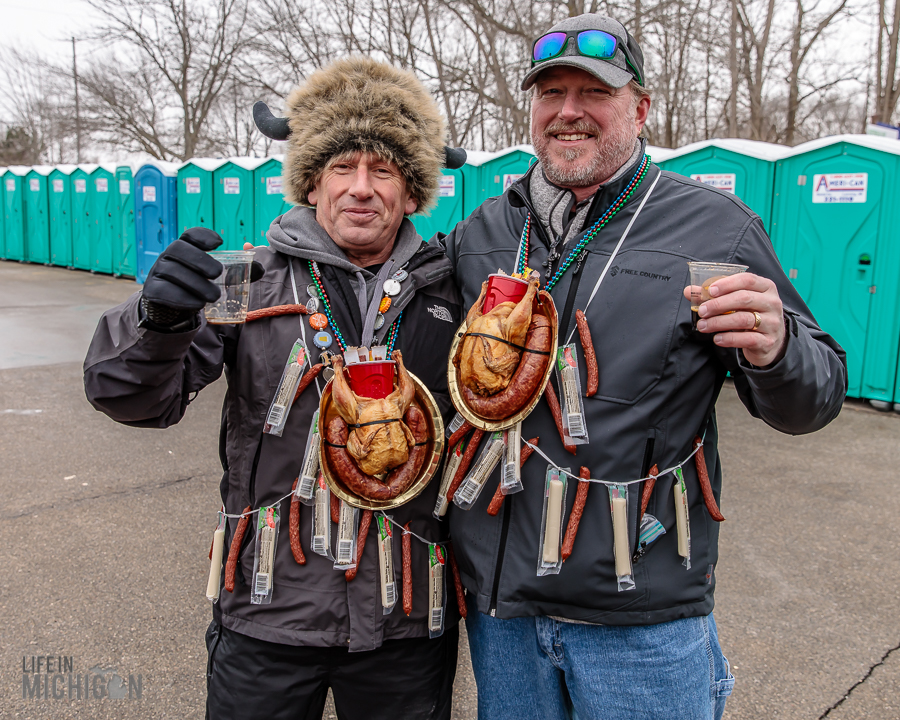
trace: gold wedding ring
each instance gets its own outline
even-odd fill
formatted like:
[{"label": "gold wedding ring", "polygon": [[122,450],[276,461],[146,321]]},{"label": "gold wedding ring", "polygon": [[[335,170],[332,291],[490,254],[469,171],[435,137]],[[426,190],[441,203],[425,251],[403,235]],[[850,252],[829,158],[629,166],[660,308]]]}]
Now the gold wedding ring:
[{"label": "gold wedding ring", "polygon": [[759,312],[753,311],[753,315],[755,316],[755,321],[754,325],[752,329],[754,331],[758,330],[761,324],[762,318]]}]

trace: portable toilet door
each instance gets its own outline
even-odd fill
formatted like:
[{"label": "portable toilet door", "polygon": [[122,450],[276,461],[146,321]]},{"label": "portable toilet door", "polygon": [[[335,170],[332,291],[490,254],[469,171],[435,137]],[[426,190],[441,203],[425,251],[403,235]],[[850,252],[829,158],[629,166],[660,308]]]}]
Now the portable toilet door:
[{"label": "portable toilet door", "polygon": [[192,227],[214,228],[214,199],[213,172],[227,161],[221,159],[194,158],[183,164],[177,171],[177,191],[178,235]]},{"label": "portable toilet door", "polygon": [[100,166],[93,171],[89,187],[94,225],[91,246],[91,272],[113,274],[113,249],[116,242],[117,230],[117,193],[115,187],[115,166]]},{"label": "portable toilet door", "polygon": [[113,275],[118,276],[136,277],[135,217],[133,189],[133,174],[130,166],[118,166],[115,173],[117,194],[116,203],[116,232],[113,248]]},{"label": "portable toilet door", "polygon": [[900,142],[864,135],[844,135],[816,140],[793,148],[792,154],[777,163],[772,230],[783,266],[802,298],[806,301],[822,329],[832,335],[847,353],[849,396],[891,401],[894,392],[900,327],[900,309],[898,305],[900,250],[896,229],[897,217],[894,189],[900,181]]},{"label": "portable toilet door", "polygon": [[267,159],[243,158],[233,158],[214,171],[214,229],[223,239],[222,250],[242,250],[245,243],[255,241],[254,228],[254,191],[253,172]]},{"label": "portable toilet door", "polygon": [[27,258],[30,263],[50,264],[50,235],[48,185],[47,178],[53,168],[46,166],[35,166],[26,175],[24,192],[26,212],[26,226],[28,231],[27,248]]},{"label": "portable toilet door", "polygon": [[91,174],[97,166],[93,165],[80,165],[70,175],[72,215],[72,236],[73,258],[72,266],[78,269],[91,270],[91,249],[94,232],[94,214],[89,186],[91,182]]},{"label": "portable toilet door", "polygon": [[5,192],[4,214],[6,258],[23,262],[27,260],[27,244],[26,221],[24,198],[25,177],[29,168],[18,166],[11,166],[3,176]]},{"label": "portable toilet door", "polygon": [[50,263],[55,266],[72,267],[73,263],[72,236],[73,223],[71,194],[72,190],[70,175],[76,166],[68,165],[54,167],[48,177],[48,190],[50,245]]},{"label": "portable toilet door", "polygon": [[162,251],[179,235],[177,208],[178,184],[178,172],[176,164],[156,162],[141,167],[134,176],[137,257],[136,258],[136,278],[139,283],[144,282],[150,269]]},{"label": "portable toilet door", "polygon": [[255,246],[268,245],[266,234],[272,221],[294,207],[284,199],[282,180],[282,160],[278,158],[270,158],[254,170],[255,185],[254,198],[255,211],[254,218],[254,237],[252,241]]},{"label": "portable toilet door", "polygon": [[465,190],[470,199],[465,208],[466,217],[477,207],[489,198],[501,195],[517,180],[524,175],[536,160],[532,146],[528,145],[518,145],[493,153],[479,165],[477,173],[470,173],[471,178],[474,174],[475,184],[474,188],[467,177]]},{"label": "portable toilet door", "polygon": [[662,169],[679,174],[734,195],[759,215],[766,229],[770,229],[774,187],[775,163],[792,149],[782,145],[741,139],[714,139],[694,143],[670,152],[667,157],[657,163]]},{"label": "portable toilet door", "polygon": [[464,211],[464,177],[462,169],[443,169],[439,182],[439,188],[437,201],[428,214],[417,212],[410,218],[422,238],[427,241],[439,232],[447,234],[461,221],[465,218]]}]

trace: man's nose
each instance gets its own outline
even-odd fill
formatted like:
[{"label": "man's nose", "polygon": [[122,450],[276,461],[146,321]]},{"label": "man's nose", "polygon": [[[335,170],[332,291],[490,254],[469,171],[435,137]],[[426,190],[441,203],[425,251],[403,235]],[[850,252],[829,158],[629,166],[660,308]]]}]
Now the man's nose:
[{"label": "man's nose", "polygon": [[558,114],[559,118],[565,122],[570,123],[583,117],[584,112],[580,98],[576,93],[568,92],[565,98],[563,105]]},{"label": "man's nose", "polygon": [[350,194],[357,199],[367,199],[373,196],[374,192],[369,171],[364,167],[358,167],[355,174],[350,190]]}]

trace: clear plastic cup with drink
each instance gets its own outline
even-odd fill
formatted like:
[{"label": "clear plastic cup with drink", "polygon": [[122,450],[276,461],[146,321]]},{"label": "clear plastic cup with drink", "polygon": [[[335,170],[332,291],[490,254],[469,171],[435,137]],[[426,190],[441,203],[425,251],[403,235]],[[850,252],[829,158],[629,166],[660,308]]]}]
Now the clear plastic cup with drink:
[{"label": "clear plastic cup with drink", "polygon": [[223,264],[223,271],[213,282],[221,288],[221,294],[218,300],[207,304],[204,310],[205,319],[211,324],[237,324],[245,322],[248,311],[251,267],[255,253],[247,251],[213,251],[208,254]]},{"label": "clear plastic cup with drink", "polygon": [[709,288],[715,281],[737,274],[745,272],[749,266],[724,263],[700,262],[688,262],[690,271],[691,295],[692,327],[696,330],[699,317],[698,312],[699,306],[710,299]]}]

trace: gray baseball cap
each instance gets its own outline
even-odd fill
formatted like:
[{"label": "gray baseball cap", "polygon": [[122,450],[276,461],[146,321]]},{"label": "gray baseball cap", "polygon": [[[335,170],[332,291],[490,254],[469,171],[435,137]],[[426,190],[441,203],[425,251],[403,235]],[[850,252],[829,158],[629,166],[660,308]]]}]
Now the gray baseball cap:
[{"label": "gray baseball cap", "polygon": [[581,54],[573,37],[568,39],[560,55],[547,60],[536,63],[532,60],[532,67],[522,82],[521,89],[526,90],[530,89],[542,71],[555,66],[570,66],[586,71],[611,87],[618,88],[625,86],[633,78],[643,87],[643,54],[638,44],[621,23],[607,16],[600,14],[584,14],[579,16],[568,18],[555,25],[535,41],[552,32],[564,32],[576,34],[585,30],[601,30],[615,37],[617,41],[614,57],[606,59],[593,58]]}]

